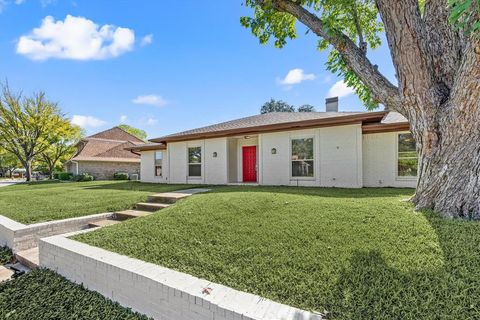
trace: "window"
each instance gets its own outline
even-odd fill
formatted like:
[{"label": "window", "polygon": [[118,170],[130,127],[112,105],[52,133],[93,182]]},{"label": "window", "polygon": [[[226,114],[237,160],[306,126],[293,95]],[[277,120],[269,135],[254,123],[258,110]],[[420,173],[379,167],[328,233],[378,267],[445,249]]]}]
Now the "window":
[{"label": "window", "polygon": [[163,152],[155,152],[154,157],[155,175],[161,177],[162,175],[162,166]]},{"label": "window", "polygon": [[200,177],[201,175],[201,164],[202,162],[201,147],[191,147],[189,148],[188,149],[188,176],[191,177]]},{"label": "window", "polygon": [[416,152],[415,141],[411,133],[398,134],[398,159],[397,163],[398,171],[397,173],[398,177],[417,177],[418,161],[417,154]]},{"label": "window", "polygon": [[292,165],[292,177],[314,177],[314,153],[313,138],[308,138],[304,139],[291,139],[291,145],[292,159],[291,157]]}]

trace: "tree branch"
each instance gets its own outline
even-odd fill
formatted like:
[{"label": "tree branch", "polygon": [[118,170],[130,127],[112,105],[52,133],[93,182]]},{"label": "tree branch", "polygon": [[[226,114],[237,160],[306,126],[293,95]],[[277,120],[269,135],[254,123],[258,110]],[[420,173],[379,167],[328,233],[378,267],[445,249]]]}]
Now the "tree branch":
[{"label": "tree branch", "polygon": [[280,12],[289,13],[313,31],[316,35],[329,41],[342,56],[351,70],[356,73],[363,83],[370,89],[375,100],[394,110],[404,113],[399,93],[398,88],[386,79],[369,60],[361,49],[348,37],[341,32],[327,29],[322,20],[295,1],[289,0],[274,0],[266,2],[263,0],[257,0],[257,3],[262,6],[271,4],[275,10]]}]

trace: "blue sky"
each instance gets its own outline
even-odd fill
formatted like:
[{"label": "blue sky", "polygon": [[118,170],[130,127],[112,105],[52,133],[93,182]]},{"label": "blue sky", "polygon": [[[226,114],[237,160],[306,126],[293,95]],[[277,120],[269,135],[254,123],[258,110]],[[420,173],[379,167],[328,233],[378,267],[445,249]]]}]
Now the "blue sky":
[{"label": "blue sky", "polygon": [[[280,50],[271,45],[263,45],[238,23],[240,17],[251,13],[249,9],[242,6],[242,0],[167,1],[113,0],[91,1],[74,0],[0,0],[0,79],[8,79],[11,88],[28,94],[41,90],[45,91],[50,99],[58,102],[64,112],[91,133],[117,125],[122,122],[146,130],[150,139],[166,134],[258,113],[262,104],[271,98],[281,99],[295,105],[311,104],[317,107],[317,111],[324,111],[324,101],[335,85],[334,92],[348,94],[340,98],[340,111],[365,110],[356,97],[342,89],[340,79],[326,71],[324,64],[327,54],[316,50],[316,38],[310,33],[306,36],[302,27],[299,37]],[[368,54],[390,80],[394,82],[394,72],[389,54],[385,46]]]}]

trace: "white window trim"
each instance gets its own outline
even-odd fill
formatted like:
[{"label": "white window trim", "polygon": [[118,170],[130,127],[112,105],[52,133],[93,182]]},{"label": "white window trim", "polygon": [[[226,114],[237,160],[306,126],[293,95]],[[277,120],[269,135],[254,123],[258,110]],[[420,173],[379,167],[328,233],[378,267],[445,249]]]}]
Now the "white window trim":
[{"label": "white window trim", "polygon": [[[317,171],[318,171],[316,166],[317,162],[316,156],[317,152],[316,142],[316,138],[314,134],[309,135],[289,136],[289,151],[288,156],[289,164],[288,162],[289,168],[289,175],[290,181],[315,181],[317,177]],[[295,160],[292,160],[292,140],[297,140],[300,139],[312,139],[313,147],[313,165],[314,175],[311,177],[305,177],[293,176],[292,163]]]},{"label": "white window trim", "polygon": [[[395,135],[395,176],[397,181],[416,181],[418,178],[418,163],[417,166],[417,176],[399,176],[398,170],[399,152],[399,148],[398,150],[399,144],[399,135],[401,134],[412,133],[408,131],[403,131],[405,132],[396,132]],[[418,160],[418,156],[417,154],[417,158]]]},{"label": "white window trim", "polygon": [[[200,144],[196,145],[187,145],[187,160],[186,158],[187,166],[187,177],[190,181],[191,178],[192,180],[196,179],[200,180],[203,179],[203,173],[204,169],[203,165],[204,157],[203,146]],[[201,160],[201,162],[199,163],[190,163],[189,160],[189,149],[191,148],[200,148]],[[200,171],[200,175],[198,176],[190,176],[189,173],[189,167],[191,164],[198,165],[200,165],[201,170]]]}]

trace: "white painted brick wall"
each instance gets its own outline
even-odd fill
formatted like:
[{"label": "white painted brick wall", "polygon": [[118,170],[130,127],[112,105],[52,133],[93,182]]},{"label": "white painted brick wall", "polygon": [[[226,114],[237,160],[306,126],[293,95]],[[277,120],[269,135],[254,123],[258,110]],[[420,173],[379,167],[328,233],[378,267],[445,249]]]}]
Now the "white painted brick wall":
[{"label": "white painted brick wall", "polygon": [[[106,297],[118,302],[124,306],[157,319],[166,319],[185,320],[189,319],[204,320],[233,320],[237,319],[246,320],[260,319],[291,320],[320,320],[321,316],[295,308],[277,303],[252,294],[241,292],[225,286],[194,277],[190,275],[97,248],[60,236],[55,236],[39,240],[40,266],[53,270],[70,280],[83,285],[87,288],[98,292]],[[210,294],[204,294],[203,289],[208,287],[212,289]]]}]

